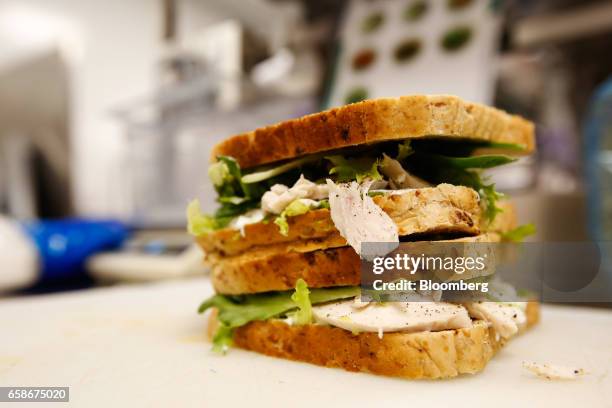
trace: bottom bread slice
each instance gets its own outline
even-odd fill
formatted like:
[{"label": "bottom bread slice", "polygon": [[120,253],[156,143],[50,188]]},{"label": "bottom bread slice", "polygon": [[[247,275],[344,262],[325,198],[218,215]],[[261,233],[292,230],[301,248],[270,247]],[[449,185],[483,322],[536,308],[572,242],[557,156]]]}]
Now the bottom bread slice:
[{"label": "bottom bread slice", "polygon": [[[403,333],[386,333],[380,338],[377,333],[365,333],[354,334],[346,330],[330,326],[318,325],[289,325],[280,320],[252,322],[235,330],[233,336],[234,344],[239,347],[271,356],[306,362],[323,366],[410,379],[435,379],[455,377],[461,374],[472,374],[482,371],[490,359],[506,343],[487,322],[476,320],[471,328],[433,332]],[[537,302],[529,302],[527,308],[527,327],[533,326],[539,319],[539,306]],[[216,315],[212,314],[208,333],[216,327]]]}]

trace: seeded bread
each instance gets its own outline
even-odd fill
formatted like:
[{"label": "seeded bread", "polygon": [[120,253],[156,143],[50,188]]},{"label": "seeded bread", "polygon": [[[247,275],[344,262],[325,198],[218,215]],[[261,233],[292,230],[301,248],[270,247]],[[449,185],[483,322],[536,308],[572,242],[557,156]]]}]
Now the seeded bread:
[{"label": "seeded bread", "polygon": [[534,126],[532,122],[491,107],[465,101],[455,96],[441,95],[415,95],[396,98],[374,99],[340,107],[272,125],[234,136],[216,145],[211,152],[211,162],[219,155],[233,156],[243,168],[250,168],[310,154],[328,151],[346,147],[392,140],[430,138],[483,141],[518,144],[524,147],[523,154],[529,154],[534,148]]},{"label": "seeded bread", "polygon": [[[392,219],[398,227],[399,235],[452,233],[453,234],[476,235],[480,233],[481,211],[478,194],[471,188],[446,184],[441,184],[435,187],[406,190],[400,193],[386,196],[375,196],[374,200]],[[210,258],[232,256],[267,246],[282,245],[303,240],[322,240],[338,234],[332,220],[328,209],[312,210],[302,215],[288,218],[289,229],[287,237],[281,234],[278,226],[270,221],[246,225],[244,229],[244,236],[237,230],[228,228],[198,237],[197,241]]]},{"label": "seeded bread", "polygon": [[[228,295],[234,295],[272,291],[292,290],[295,286],[298,279],[302,278],[307,282],[309,287],[316,288],[355,285],[360,285],[361,279],[361,259],[351,246],[340,246],[341,242],[336,242],[326,247],[319,241],[311,242],[307,241],[286,251],[272,252],[268,250],[256,251],[250,251],[244,255],[223,259],[213,265],[211,271],[211,281],[216,292]],[[499,242],[500,238],[497,233],[489,233],[471,237],[456,239],[448,242]]]}]

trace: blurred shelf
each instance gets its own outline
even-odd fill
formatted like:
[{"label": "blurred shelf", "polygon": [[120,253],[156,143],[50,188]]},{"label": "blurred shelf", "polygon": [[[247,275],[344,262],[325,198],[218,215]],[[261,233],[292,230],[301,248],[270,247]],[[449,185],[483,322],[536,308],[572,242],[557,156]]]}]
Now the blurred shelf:
[{"label": "blurred shelf", "polygon": [[602,2],[602,3],[583,6],[571,9],[567,11],[547,15],[528,17],[520,21],[516,24],[513,41],[514,45],[518,47],[528,47],[545,43],[561,42],[599,34],[612,30],[612,2]]}]

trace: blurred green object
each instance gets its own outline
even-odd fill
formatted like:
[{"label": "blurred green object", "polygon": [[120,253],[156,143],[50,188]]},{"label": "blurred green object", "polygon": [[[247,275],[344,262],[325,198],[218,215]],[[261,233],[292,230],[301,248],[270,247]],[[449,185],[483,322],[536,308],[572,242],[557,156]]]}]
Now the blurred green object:
[{"label": "blurred green object", "polygon": [[421,49],[421,42],[417,39],[410,39],[402,42],[397,46],[395,50],[394,55],[396,62],[401,63],[406,62],[412,59],[418,55]]},{"label": "blurred green object", "polygon": [[380,12],[375,12],[365,17],[362,23],[362,31],[365,33],[370,33],[376,30],[381,27],[385,20],[384,15]]},{"label": "blurred green object", "polygon": [[347,96],[345,102],[346,104],[350,104],[359,102],[364,100],[368,98],[368,93],[366,89],[362,87],[359,87],[352,89]]},{"label": "blurred green object", "polygon": [[458,50],[464,47],[470,40],[472,36],[472,29],[467,26],[460,26],[452,29],[446,32],[443,36],[441,46],[447,51],[453,52]]},{"label": "blurred green object", "polygon": [[407,21],[412,22],[420,20],[427,12],[429,8],[427,1],[416,1],[407,7],[404,12],[404,19]]}]

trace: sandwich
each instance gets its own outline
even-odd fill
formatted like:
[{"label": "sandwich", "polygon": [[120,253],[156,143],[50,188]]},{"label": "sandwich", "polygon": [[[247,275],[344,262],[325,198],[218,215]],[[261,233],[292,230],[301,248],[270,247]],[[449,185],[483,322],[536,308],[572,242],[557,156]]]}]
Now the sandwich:
[{"label": "sandwich", "polygon": [[216,351],[237,347],[273,356],[330,367],[412,379],[435,379],[478,373],[507,341],[537,323],[538,303],[527,298],[520,302],[448,302],[430,293],[419,293],[420,302],[399,302],[363,301],[360,288],[363,242],[498,242],[520,240],[533,229],[529,226],[518,226],[513,206],[483,174],[484,170],[509,163],[534,151],[534,125],[523,118],[452,96],[414,96],[369,100],[340,107],[230,137],[213,148],[208,173],[218,195],[219,208],[212,214],[203,214],[197,199],[188,205],[188,229],[203,250],[216,294],[202,303],[199,311],[208,313],[208,331]]}]

